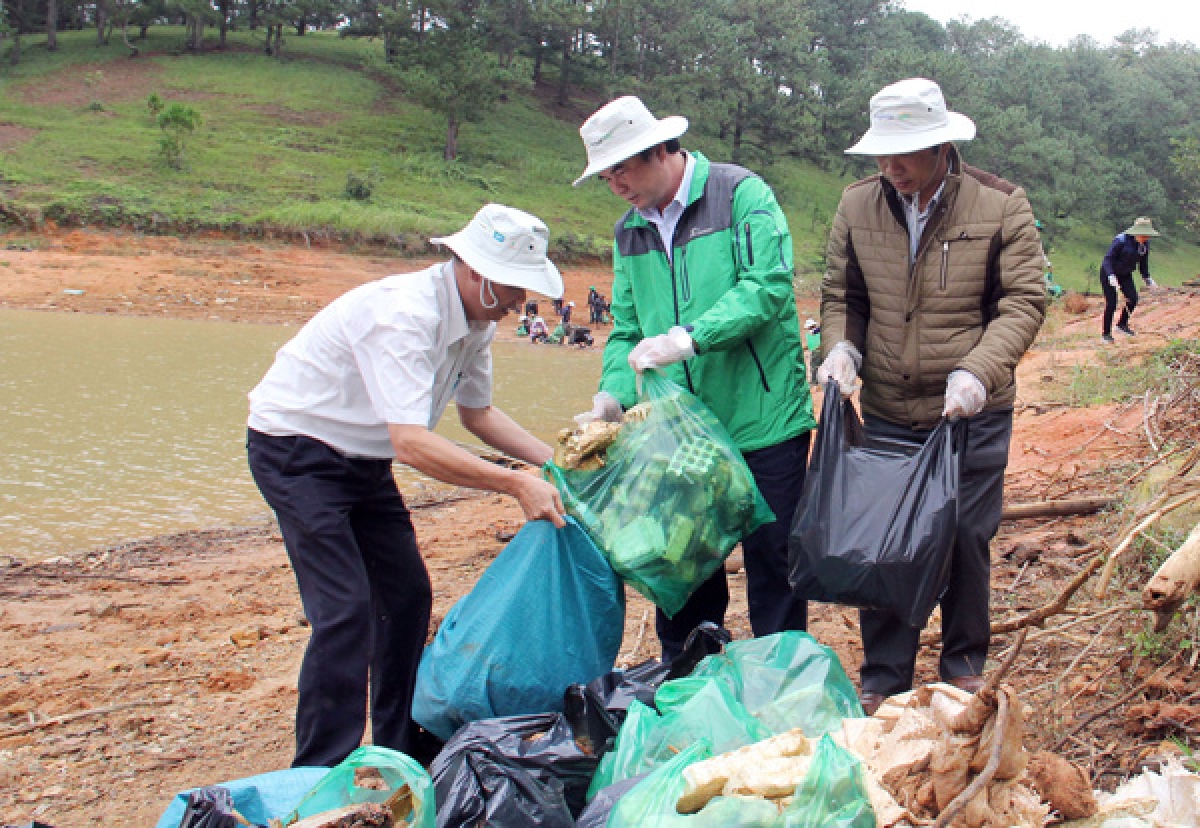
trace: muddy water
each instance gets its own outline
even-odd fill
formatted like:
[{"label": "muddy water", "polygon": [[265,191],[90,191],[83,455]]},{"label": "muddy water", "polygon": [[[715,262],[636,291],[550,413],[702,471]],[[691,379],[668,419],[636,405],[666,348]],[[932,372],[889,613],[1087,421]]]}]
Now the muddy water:
[{"label": "muddy water", "polygon": [[[246,469],[244,453],[245,395],[270,364],[275,350],[296,331],[290,327],[11,311],[0,311],[0,554],[31,560],[168,532],[250,522],[270,516]],[[587,408],[600,371],[599,353],[517,343],[498,343],[494,350],[498,405],[547,441],[574,412]],[[434,484],[398,466],[402,490],[418,491]],[[459,440],[470,440],[450,410],[438,431]]]}]

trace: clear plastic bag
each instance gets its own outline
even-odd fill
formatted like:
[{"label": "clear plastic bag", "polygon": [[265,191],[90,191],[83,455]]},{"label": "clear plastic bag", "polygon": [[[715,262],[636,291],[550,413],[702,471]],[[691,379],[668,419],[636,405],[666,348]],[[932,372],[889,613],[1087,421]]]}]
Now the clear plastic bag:
[{"label": "clear plastic bag", "polygon": [[568,513],[577,519],[605,554],[616,572],[669,616],[675,615],[699,585],[715,572],[742,537],[776,518],[759,492],[749,468],[723,426],[701,401],[656,371],[646,371],[637,416],[630,413],[615,442],[608,448],[604,467],[595,470],[565,469],[550,463],[545,467],[549,477],[559,488]]}]

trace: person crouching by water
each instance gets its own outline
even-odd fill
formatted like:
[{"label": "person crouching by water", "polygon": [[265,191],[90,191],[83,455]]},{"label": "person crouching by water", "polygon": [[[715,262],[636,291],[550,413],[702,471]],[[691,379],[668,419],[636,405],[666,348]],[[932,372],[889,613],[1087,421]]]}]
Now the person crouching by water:
[{"label": "person crouching by water", "polygon": [[1154,228],[1149,217],[1139,217],[1126,231],[1114,237],[1113,241],[1101,264],[1101,286],[1105,300],[1102,333],[1102,340],[1107,343],[1113,343],[1112,324],[1116,308],[1118,287],[1124,296],[1125,302],[1116,326],[1119,331],[1130,336],[1136,335],[1129,325],[1129,321],[1138,303],[1138,293],[1133,276],[1134,268],[1138,269],[1147,287],[1156,286],[1149,272],[1149,238],[1161,236]]},{"label": "person crouching by water", "polygon": [[564,292],[559,270],[547,259],[548,229],[537,217],[509,207],[489,203],[459,232],[432,241],[451,250],[453,259],[418,272],[393,275],[349,291],[320,312],[280,349],[271,368],[249,396],[248,460],[254,479],[277,517],[312,633],[299,673],[294,766],[334,766],[363,742],[369,700],[373,744],[411,753],[417,731],[410,716],[416,673],[430,622],[432,591],[408,510],[391,471],[394,460],[447,483],[516,497],[527,520],[546,520],[563,527],[564,506],[555,487],[539,477],[486,462],[432,431],[452,398],[463,426],[490,446],[538,467],[552,458],[553,450],[492,405],[493,379],[490,346],[499,320],[522,307],[528,290],[556,298]]}]

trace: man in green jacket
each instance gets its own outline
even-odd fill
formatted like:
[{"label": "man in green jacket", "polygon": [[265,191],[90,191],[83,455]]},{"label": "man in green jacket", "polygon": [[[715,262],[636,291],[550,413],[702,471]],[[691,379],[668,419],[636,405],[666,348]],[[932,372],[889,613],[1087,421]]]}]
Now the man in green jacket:
[{"label": "man in green jacket", "polygon": [[[769,186],[750,171],[730,164],[713,163],[699,153],[682,151],[679,140],[689,124],[680,116],[657,119],[637,97],[621,97],[600,108],[580,128],[589,163],[576,185],[595,174],[631,206],[615,227],[612,315],[614,328],[605,347],[603,372],[592,410],[578,418],[615,420],[636,401],[636,373],[658,368],[700,398],[728,429],[777,519],[743,539],[750,622],[755,636],[806,627],[806,601],[794,597],[788,582],[788,530],[802,486],[813,419],[793,292],[792,244],[786,219]],[[724,568],[699,587],[682,610],[669,620],[660,610],[656,624],[665,659],[680,653],[688,633],[703,620],[723,625],[729,597]]]}]

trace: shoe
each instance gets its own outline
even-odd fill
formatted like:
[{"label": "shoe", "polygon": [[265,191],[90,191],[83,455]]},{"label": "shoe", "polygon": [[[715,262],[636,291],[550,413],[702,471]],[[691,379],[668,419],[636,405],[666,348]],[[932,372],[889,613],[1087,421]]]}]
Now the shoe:
[{"label": "shoe", "polygon": [[1117,324],[1116,329],[1129,336],[1135,336],[1135,333],[1127,324],[1123,325]]},{"label": "shoe", "polygon": [[879,693],[865,691],[859,693],[858,698],[866,716],[871,716],[875,713],[885,700],[885,696]]},{"label": "shoe", "polygon": [[1115,341],[1111,334],[1102,334],[1102,342],[1109,344],[1113,344]]},{"label": "shoe", "polygon": [[949,683],[959,689],[972,694],[976,693],[985,685],[985,680],[983,676],[970,675],[954,677],[950,679]]}]

